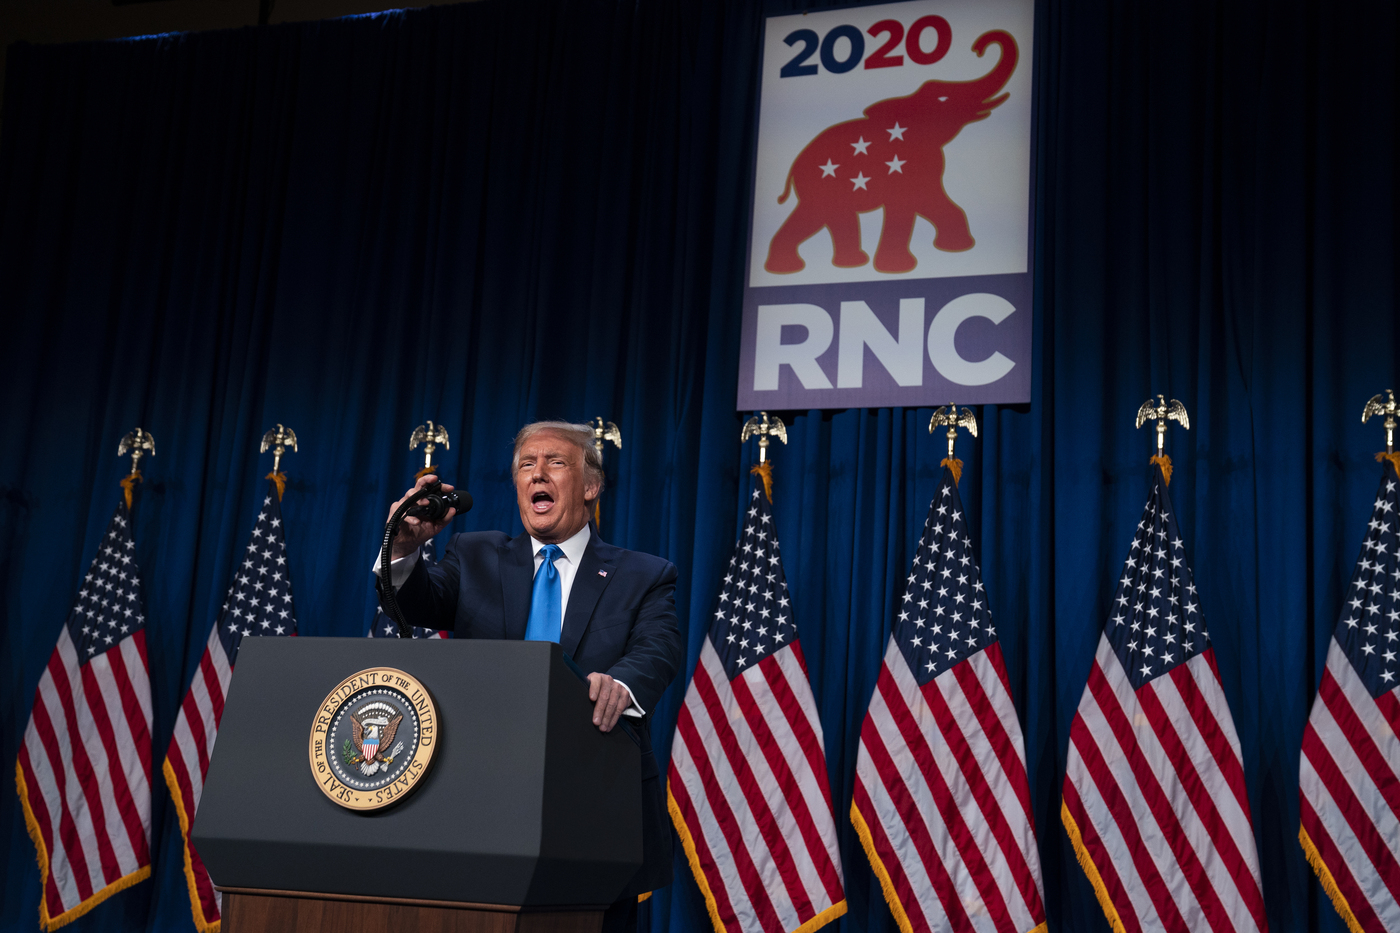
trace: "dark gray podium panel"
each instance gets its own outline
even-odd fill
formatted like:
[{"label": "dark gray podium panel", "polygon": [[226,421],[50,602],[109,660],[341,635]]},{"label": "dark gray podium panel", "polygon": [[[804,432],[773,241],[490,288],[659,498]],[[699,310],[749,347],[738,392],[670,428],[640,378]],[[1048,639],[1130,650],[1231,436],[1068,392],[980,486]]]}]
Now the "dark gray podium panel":
[{"label": "dark gray podium panel", "polygon": [[[242,645],[191,837],[216,886],[535,906],[607,904],[614,901],[641,865],[640,754],[636,743],[619,729],[604,735],[592,725],[586,685],[561,661],[559,646],[541,642],[340,638],[246,639]],[[387,809],[365,813],[341,808],[321,792],[310,769],[308,743],[314,716],[328,693],[347,676],[377,665],[398,668],[418,679],[434,697],[440,722],[439,745],[428,773],[407,799]]]}]

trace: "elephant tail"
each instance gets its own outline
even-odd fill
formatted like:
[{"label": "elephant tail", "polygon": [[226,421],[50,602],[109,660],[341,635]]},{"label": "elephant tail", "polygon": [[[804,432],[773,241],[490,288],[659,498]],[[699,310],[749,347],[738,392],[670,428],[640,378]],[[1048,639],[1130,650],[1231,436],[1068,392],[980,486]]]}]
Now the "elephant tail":
[{"label": "elephant tail", "polygon": [[792,189],[793,181],[792,171],[790,171],[786,179],[785,187],[783,193],[779,196],[777,200],[779,204],[785,203]]}]

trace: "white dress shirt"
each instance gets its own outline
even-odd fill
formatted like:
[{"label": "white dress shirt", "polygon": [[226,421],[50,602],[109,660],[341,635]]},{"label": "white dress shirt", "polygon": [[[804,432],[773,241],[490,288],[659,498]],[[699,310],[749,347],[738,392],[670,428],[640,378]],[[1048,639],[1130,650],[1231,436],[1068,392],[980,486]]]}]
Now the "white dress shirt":
[{"label": "white dress shirt", "polygon": [[[567,608],[574,580],[591,537],[591,527],[587,523],[579,531],[559,545],[563,553],[555,559],[554,565],[560,576],[561,594],[561,632],[563,618],[567,616]],[[412,553],[401,558],[392,560],[390,567],[391,583],[396,591],[404,584],[419,559],[419,551],[415,549]],[[534,572],[538,573],[544,561],[542,553],[545,543],[530,535],[533,553]],[[632,700],[631,706],[624,711],[623,715],[641,718],[644,714],[628,686],[620,681],[615,681],[626,689]],[[372,572],[377,576],[380,564],[377,557]]]}]

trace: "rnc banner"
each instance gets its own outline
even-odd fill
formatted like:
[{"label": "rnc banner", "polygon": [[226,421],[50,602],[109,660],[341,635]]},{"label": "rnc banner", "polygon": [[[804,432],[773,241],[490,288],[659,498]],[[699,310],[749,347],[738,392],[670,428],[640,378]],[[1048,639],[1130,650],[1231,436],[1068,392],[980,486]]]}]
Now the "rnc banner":
[{"label": "rnc banner", "polygon": [[1032,287],[1031,244],[1032,0],[922,0],[768,18],[765,27],[737,408],[745,410],[1028,402],[1030,397]]}]

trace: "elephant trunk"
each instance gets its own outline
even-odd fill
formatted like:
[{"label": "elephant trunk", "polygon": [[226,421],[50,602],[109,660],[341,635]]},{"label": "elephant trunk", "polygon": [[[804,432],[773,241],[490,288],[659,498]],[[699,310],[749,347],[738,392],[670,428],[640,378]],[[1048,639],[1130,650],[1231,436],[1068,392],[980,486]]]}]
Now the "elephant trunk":
[{"label": "elephant trunk", "polygon": [[973,44],[972,49],[980,58],[984,54],[989,44],[996,43],[1000,48],[1000,59],[994,68],[983,77],[964,84],[971,95],[971,99],[989,102],[1005,85],[1015,70],[1018,62],[1018,47],[1013,37],[1003,30],[991,30],[979,36]]}]

